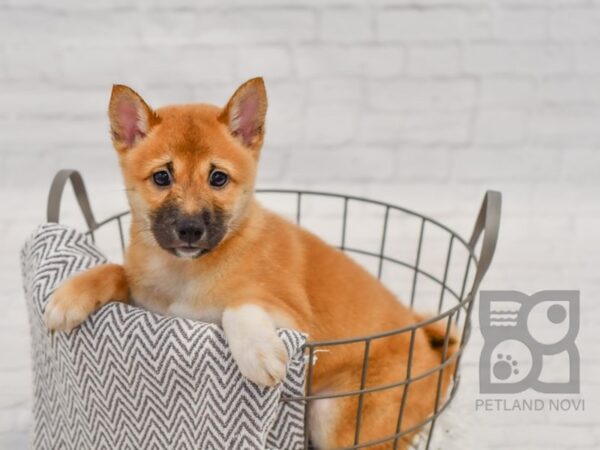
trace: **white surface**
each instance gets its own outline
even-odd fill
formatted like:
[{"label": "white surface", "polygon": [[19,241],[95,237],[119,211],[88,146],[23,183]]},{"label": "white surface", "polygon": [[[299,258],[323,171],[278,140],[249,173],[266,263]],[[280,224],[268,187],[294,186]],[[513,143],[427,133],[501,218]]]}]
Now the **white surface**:
[{"label": "white surface", "polygon": [[[582,324],[578,342],[582,360],[582,397],[586,399],[586,413],[475,413],[474,400],[478,395],[477,360],[482,341],[475,330],[465,362],[461,387],[454,410],[470,439],[461,448],[599,448],[600,340],[594,331],[600,316],[600,148],[600,2],[593,0],[382,0],[371,2],[361,0],[293,1],[263,0],[147,2],[133,0],[94,2],[23,0],[0,0],[0,238],[2,243],[0,259],[0,448],[24,448],[30,423],[31,384],[27,319],[21,292],[18,251],[26,235],[43,219],[48,185],[57,168],[80,168],[87,182],[99,218],[119,210],[125,205],[115,157],[109,143],[106,109],[111,83],[129,83],[154,106],[175,102],[208,101],[223,103],[238,84],[255,75],[265,76],[270,97],[269,123],[259,185],[305,187],[361,194],[386,200],[426,213],[468,235],[485,188],[499,189],[504,193],[503,222],[497,256],[484,286],[489,289],[515,289],[530,293],[547,288],[582,289]],[[66,222],[77,223],[77,212],[68,199],[64,202]]]}]

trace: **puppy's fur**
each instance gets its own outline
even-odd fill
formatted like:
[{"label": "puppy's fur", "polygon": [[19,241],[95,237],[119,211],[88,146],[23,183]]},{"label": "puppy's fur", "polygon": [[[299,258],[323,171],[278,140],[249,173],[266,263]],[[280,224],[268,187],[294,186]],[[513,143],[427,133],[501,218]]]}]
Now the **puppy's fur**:
[{"label": "puppy's fur", "polygon": [[[267,97],[262,79],[253,79],[240,86],[224,108],[203,104],[172,106],[153,110],[129,87],[114,85],[109,110],[113,142],[119,158],[132,215],[131,238],[124,265],[105,264],[68,279],[54,294],[45,314],[48,327],[54,330],[72,330],[94,311],[110,301],[132,302],[152,311],[222,324],[234,357],[242,373],[257,384],[274,385],[283,379],[288,355],[276,332],[276,327],[291,327],[305,332],[314,340],[346,338],[394,329],[416,323],[421,318],[398,302],[382,284],[349,258],[306,231],[261,207],[253,196],[258,159],[263,142]],[[354,396],[312,401],[310,411],[311,441],[320,450],[353,444],[358,398]],[[364,343],[335,346],[319,355],[313,371],[313,395],[359,389]],[[372,341],[366,383],[368,388],[396,382],[405,378],[411,333],[406,333]],[[364,395],[360,443],[394,434],[404,387]],[[412,383],[406,394],[402,430],[411,428],[433,413],[438,372]],[[414,333],[413,377],[440,364],[445,325],[438,322]],[[214,170],[227,174],[229,181],[220,188],[210,182]],[[446,392],[453,367],[450,363],[442,375],[442,390]],[[157,185],[156,173],[169,180],[168,186]],[[456,342],[451,338],[447,356],[455,352]],[[403,438],[398,448],[405,448],[412,435]],[[391,441],[370,448],[392,448]]]}]

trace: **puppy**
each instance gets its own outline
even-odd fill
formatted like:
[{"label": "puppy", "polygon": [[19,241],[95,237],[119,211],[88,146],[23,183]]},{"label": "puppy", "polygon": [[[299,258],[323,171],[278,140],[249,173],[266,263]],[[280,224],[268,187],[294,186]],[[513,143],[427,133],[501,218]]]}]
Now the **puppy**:
[{"label": "puppy", "polygon": [[[126,86],[114,85],[108,109],[113,143],[119,158],[131,212],[130,242],[124,265],[104,264],[67,279],[54,293],[44,316],[49,329],[70,331],[108,301],[130,302],[155,312],[217,323],[223,327],[234,358],[244,376],[258,384],[272,386],[284,378],[288,356],[275,331],[279,326],[301,330],[314,340],[347,338],[396,329],[416,323],[422,319],[401,304],[382,284],[351,259],[312,234],[261,207],[254,199],[256,172],[264,137],[267,100],[263,79],[253,78],[239,87],[224,108],[205,104],[177,105],[154,110],[135,92]],[[450,363],[441,375],[439,371],[412,383],[406,391],[403,386],[364,394],[359,442],[364,443],[395,434],[402,397],[406,396],[401,430],[413,428],[433,413],[438,377],[445,394],[454,368]],[[353,445],[358,407],[358,395],[320,400],[310,402],[309,424],[311,443],[320,450]],[[331,346],[328,352],[320,353],[313,367],[312,394],[331,394],[359,389],[365,343]],[[403,380],[406,376],[411,332],[371,341],[365,388],[380,386]],[[440,323],[416,330],[411,374],[413,378],[440,364],[443,346],[448,358],[456,349],[454,337],[444,344],[445,324]],[[415,433],[409,433],[398,442],[398,448],[405,448]],[[393,448],[393,439],[368,448]]]}]

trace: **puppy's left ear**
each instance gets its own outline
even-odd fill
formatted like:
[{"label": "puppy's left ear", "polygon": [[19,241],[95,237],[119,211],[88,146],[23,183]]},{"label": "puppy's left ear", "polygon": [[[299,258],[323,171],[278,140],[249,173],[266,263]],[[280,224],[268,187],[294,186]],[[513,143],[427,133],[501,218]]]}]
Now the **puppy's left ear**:
[{"label": "puppy's left ear", "polygon": [[229,101],[223,110],[219,118],[228,128],[231,134],[237,139],[246,147],[254,151],[258,151],[263,144],[265,119],[267,108],[267,99],[265,87],[263,79],[259,77],[247,81],[238,88]]}]

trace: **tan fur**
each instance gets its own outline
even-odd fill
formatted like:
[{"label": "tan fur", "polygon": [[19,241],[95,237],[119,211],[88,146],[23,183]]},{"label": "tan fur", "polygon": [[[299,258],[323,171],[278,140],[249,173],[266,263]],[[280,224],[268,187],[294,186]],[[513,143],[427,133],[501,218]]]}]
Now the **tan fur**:
[{"label": "tan fur", "polygon": [[[152,111],[134,91],[122,86],[114,87],[110,110],[112,128],[132,212],[131,239],[123,269],[113,265],[97,267],[68,281],[55,293],[50,307],[49,326],[55,329],[71,329],[95,309],[110,300],[130,301],[157,312],[220,322],[225,312],[234,329],[239,319],[253,326],[249,315],[232,314],[246,305],[253,305],[252,314],[259,318],[264,310],[275,326],[294,327],[309,334],[311,340],[346,338],[395,329],[422,320],[403,305],[379,282],[356,263],[312,234],[262,208],[255,200],[253,194],[258,160],[263,140],[266,96],[262,79],[254,79],[241,86],[225,108],[202,104],[173,106]],[[185,211],[194,212],[206,205],[218,205],[230,214],[227,235],[214,250],[194,260],[179,258],[158,247],[150,229],[150,214],[168,199],[175,200]],[[314,369],[313,393],[359,389],[364,343],[333,347],[319,354]],[[315,403],[311,421],[319,430],[313,434],[314,445],[323,449],[353,444],[357,405],[357,397]],[[405,377],[410,332],[372,342],[366,387],[396,382]],[[400,387],[393,390],[365,395],[360,441],[364,442],[394,433],[404,388]],[[432,413],[438,376],[434,374],[409,386],[402,429],[416,425]],[[430,345],[445,334],[445,324],[435,324],[416,332],[412,376],[417,375],[439,364],[442,352]],[[259,101],[250,139],[242,140],[232,128],[237,124],[231,115],[247,95]],[[140,133],[130,144],[123,142],[119,126],[118,103],[126,100],[138,108]],[[227,171],[233,181],[221,190],[212,189],[206,182],[211,163]],[[264,374],[265,385],[280,380],[278,361],[269,354],[271,347],[267,345],[260,351],[265,360]],[[151,182],[152,174],[171,163],[177,180],[169,189],[159,189]],[[443,391],[447,390],[453,365],[443,373]],[[454,351],[456,342],[451,340],[448,355]],[[392,448],[390,443],[373,448]],[[404,448],[410,435],[397,448]]]}]

